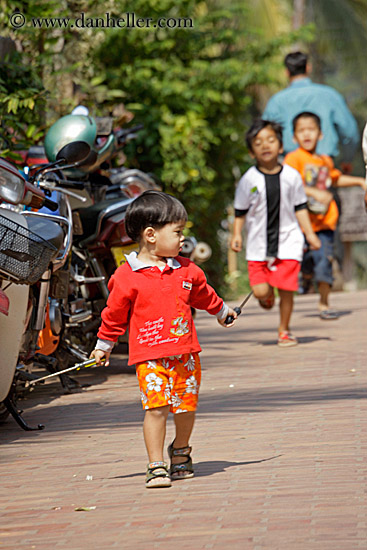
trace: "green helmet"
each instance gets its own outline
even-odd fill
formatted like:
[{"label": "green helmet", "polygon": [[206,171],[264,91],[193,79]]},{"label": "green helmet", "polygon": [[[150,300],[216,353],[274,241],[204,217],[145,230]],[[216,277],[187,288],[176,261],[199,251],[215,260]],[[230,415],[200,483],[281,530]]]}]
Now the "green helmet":
[{"label": "green helmet", "polygon": [[[96,122],[92,117],[85,115],[75,115],[71,114],[61,118],[51,126],[46,135],[44,145],[46,154],[49,161],[53,162],[65,156],[68,162],[72,163],[77,161],[81,161],[78,167],[73,167],[64,171],[66,175],[77,177],[82,177],[89,173],[94,171],[106,160],[112,155],[116,148],[116,140],[113,132],[108,136],[104,144],[100,147],[96,146],[97,128]],[[85,153],[84,158],[80,160],[80,154],[83,150],[83,146]]]},{"label": "green helmet", "polygon": [[46,135],[44,145],[47,157],[50,162],[54,162],[62,157],[67,146],[71,144],[78,144],[81,150],[84,145],[85,154],[84,159],[88,154],[93,148],[97,133],[97,128],[94,119],[88,116],[80,115],[66,115],[54,123],[50,128]]}]

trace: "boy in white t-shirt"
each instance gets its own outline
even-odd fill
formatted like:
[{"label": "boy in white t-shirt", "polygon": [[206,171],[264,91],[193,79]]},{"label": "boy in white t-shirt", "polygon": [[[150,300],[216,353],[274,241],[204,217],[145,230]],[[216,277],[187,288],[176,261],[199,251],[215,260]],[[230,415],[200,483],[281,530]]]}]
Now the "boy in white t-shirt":
[{"label": "boy in white t-shirt", "polygon": [[280,321],[278,329],[278,345],[282,347],[294,346],[298,343],[296,338],[291,334],[289,325],[293,307],[293,293],[298,287],[298,275],[303,253],[304,237],[299,226],[303,229],[306,239],[314,249],[320,248],[321,244],[311,225],[307,209],[307,201],[301,176],[297,171],[288,166],[281,166],[277,157],[283,152],[281,127],[277,123],[260,119],[254,122],[246,135],[246,141],[251,155],[256,161],[256,166],[251,167],[242,177],[237,186],[234,203],[235,217],[231,248],[236,252],[242,251],[242,229],[246,220],[247,235],[246,254],[250,284],[255,295],[263,309],[272,309],[275,300],[273,287],[277,287],[280,298]]}]

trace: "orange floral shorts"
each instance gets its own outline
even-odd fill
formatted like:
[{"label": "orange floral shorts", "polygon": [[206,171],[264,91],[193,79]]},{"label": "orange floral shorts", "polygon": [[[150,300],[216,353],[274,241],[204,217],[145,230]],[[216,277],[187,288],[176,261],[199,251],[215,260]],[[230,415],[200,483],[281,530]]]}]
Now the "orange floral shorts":
[{"label": "orange floral shorts", "polygon": [[201,377],[201,365],[198,353],[177,355],[176,356],[153,360],[136,364],[136,372],[139,383],[142,405],[144,409],[150,409],[169,405],[171,413],[179,413],[192,411],[196,411]]}]

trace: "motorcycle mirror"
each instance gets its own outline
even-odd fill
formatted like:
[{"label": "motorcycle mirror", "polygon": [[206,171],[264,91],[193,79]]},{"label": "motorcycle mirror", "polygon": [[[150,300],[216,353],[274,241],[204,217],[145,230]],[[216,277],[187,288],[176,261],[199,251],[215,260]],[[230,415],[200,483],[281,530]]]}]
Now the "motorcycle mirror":
[{"label": "motorcycle mirror", "polygon": [[24,196],[25,190],[25,180],[14,166],[4,159],[0,159],[0,200],[16,205],[16,204],[20,204]]},{"label": "motorcycle mirror", "polygon": [[59,161],[63,159],[65,160],[67,164],[73,164],[80,163],[86,160],[91,151],[90,146],[86,142],[80,141],[76,141],[67,144],[61,148],[58,152],[56,156],[56,160]]},{"label": "motorcycle mirror", "polygon": [[98,156],[97,152],[93,150],[90,150],[90,152],[86,158],[87,159],[85,159],[79,163],[79,166],[84,167],[91,166],[96,163]]}]

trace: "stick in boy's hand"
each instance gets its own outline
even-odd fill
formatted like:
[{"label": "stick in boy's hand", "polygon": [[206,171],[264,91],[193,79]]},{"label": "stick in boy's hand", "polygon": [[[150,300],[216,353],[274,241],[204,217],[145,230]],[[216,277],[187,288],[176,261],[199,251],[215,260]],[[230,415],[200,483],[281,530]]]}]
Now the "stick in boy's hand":
[{"label": "stick in boy's hand", "polygon": [[224,322],[226,326],[232,326],[232,325],[234,321],[241,313],[243,308],[254,292],[252,290],[246,297],[239,307],[234,307],[234,312],[236,313],[236,317],[230,314],[227,315]]},{"label": "stick in boy's hand", "polygon": [[233,326],[234,322],[238,315],[236,310],[238,310],[238,308],[233,309],[229,307],[227,316],[225,318],[221,319],[217,319],[218,323],[225,328],[229,328]]},{"label": "stick in boy's hand", "polygon": [[101,366],[102,364],[101,360],[105,357],[105,361],[104,366],[109,366],[109,361],[110,353],[99,349],[96,349],[91,352],[90,357],[90,358],[94,358],[96,360],[96,364],[97,366]]}]

